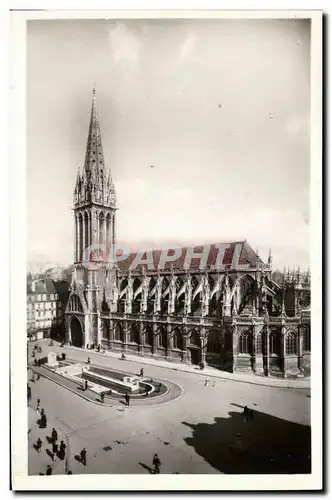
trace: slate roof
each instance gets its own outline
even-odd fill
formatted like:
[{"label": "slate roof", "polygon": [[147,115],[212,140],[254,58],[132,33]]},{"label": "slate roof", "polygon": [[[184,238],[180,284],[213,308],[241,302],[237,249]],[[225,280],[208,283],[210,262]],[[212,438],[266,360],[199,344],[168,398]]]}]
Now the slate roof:
[{"label": "slate roof", "polygon": [[[231,266],[236,244],[241,245],[240,251],[239,264],[245,265],[246,264],[252,267],[256,267],[258,263],[263,264],[263,261],[258,257],[255,252],[246,241],[239,241],[241,242],[220,243],[220,244],[204,245],[192,247],[182,247],[180,257],[173,261],[167,261],[165,264],[164,269],[171,269],[171,265],[175,269],[183,269],[188,249],[193,248],[195,253],[203,252],[203,248],[206,248],[208,252],[207,266],[213,266],[217,264],[217,259],[219,252],[219,245],[226,247],[222,263],[223,266]],[[118,266],[120,270],[128,270],[137,255],[137,252],[130,254],[127,259],[118,262]],[[152,253],[153,261],[153,268],[157,271],[160,260],[162,249],[148,251]],[[198,268],[200,264],[200,259],[196,258],[192,258],[190,268]],[[147,264],[139,264],[132,270],[140,271],[144,268],[148,270]],[[174,251],[171,251],[172,246],[170,246],[169,255],[174,255]],[[142,259],[146,259],[146,254],[143,254]]]}]

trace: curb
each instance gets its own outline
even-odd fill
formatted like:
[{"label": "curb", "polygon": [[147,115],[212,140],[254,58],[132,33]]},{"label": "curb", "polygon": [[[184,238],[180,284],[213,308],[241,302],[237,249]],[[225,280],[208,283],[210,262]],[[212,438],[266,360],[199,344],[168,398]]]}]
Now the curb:
[{"label": "curb", "polygon": [[55,380],[47,374],[41,373],[37,371],[32,367],[28,366],[34,373],[38,373],[43,377],[51,381],[61,387],[66,389],[85,400],[99,405],[99,406],[114,407],[115,405],[106,404],[104,403],[100,403],[99,401],[91,399],[75,391],[75,390],[60,382]]},{"label": "curb", "polygon": [[[48,374],[41,373],[33,367],[27,366],[35,373],[39,373],[43,377],[58,385],[59,386],[68,390],[74,394],[91,403],[93,403],[103,407],[114,408],[121,408],[120,404],[108,404],[102,403],[97,400],[89,398],[71,388],[64,384],[54,379]],[[182,386],[176,383],[180,389],[180,394],[176,398],[164,401],[156,402],[156,404],[140,404],[136,406],[130,406],[130,408],[145,408],[159,406],[163,404],[175,402],[183,396],[184,390]],[[170,390],[168,386],[167,387],[168,389],[166,393],[160,396],[153,397],[153,401],[156,401],[156,399],[162,398],[168,394]],[[165,383],[167,381],[164,378]],[[159,379],[162,381],[164,379]],[[136,401],[141,401],[140,399]],[[44,369],[47,370],[47,368]]]},{"label": "curb", "polygon": [[[224,380],[232,382],[243,383],[254,385],[263,386],[272,388],[285,389],[295,389],[306,390],[311,389],[310,384],[308,386],[302,387],[296,384],[282,385],[276,385],[269,383],[262,382],[258,380],[251,381],[249,380],[241,380],[233,378],[229,378],[221,375],[213,374],[209,375],[205,373],[200,371],[193,371],[181,368],[183,367],[166,366],[154,364],[144,361],[145,358],[139,359],[139,360],[127,358],[122,361],[126,361],[143,364],[149,366],[183,372],[195,374],[201,376]],[[65,346],[67,348],[84,352],[89,352],[84,349],[79,348],[71,346]],[[94,354],[99,355],[104,357],[115,358],[117,359],[116,356],[110,355],[104,355],[95,351]],[[310,378],[306,379],[306,380],[310,381]]]}]

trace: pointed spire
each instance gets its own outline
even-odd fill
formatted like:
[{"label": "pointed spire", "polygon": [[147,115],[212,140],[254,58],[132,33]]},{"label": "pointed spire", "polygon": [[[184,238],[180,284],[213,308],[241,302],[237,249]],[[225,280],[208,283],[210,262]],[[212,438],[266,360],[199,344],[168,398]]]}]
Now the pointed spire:
[{"label": "pointed spire", "polygon": [[78,172],[77,186],[80,184],[84,186],[81,196],[76,196],[76,204],[89,203],[96,203],[103,206],[115,208],[116,202],[116,197],[115,190],[110,173],[105,164],[102,143],[101,133],[98,113],[96,99],[96,90],[94,85],[92,93],[92,100],[89,129],[86,150],[84,166],[82,173]]},{"label": "pointed spire", "polygon": [[[90,121],[86,152],[84,169],[86,171],[90,171],[91,179],[98,174],[100,170],[103,170],[104,166],[104,160],[100,128],[99,119],[97,108],[96,99],[96,93],[95,88],[93,88]],[[95,181],[98,179],[94,179]]]}]

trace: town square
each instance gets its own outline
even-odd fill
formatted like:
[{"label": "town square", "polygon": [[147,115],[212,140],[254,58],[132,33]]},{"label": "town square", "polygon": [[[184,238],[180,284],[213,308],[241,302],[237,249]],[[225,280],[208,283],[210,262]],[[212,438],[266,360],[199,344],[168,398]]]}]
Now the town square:
[{"label": "town square", "polygon": [[[31,367],[28,371],[32,396],[29,405],[29,420],[28,453],[29,474],[45,474],[47,467],[51,466],[53,474],[122,474],[153,474],[152,458],[156,452],[161,460],[161,474],[189,474],[310,473],[310,392],[307,382],[280,380],[278,385],[262,385],[253,376],[240,379],[224,378],[217,370],[197,371],[183,371],[180,366],[158,366],[133,357],[121,361],[120,356],[108,356],[68,347],[49,346],[47,340],[37,343],[41,346],[43,356],[48,352],[66,353],[67,358],[85,364],[89,355],[92,364],[138,374],[143,366],[146,379],[159,378],[181,387],[181,392],[172,400],[158,403],[148,399],[125,406],[124,401],[110,400],[104,403],[83,397],[84,393],[75,384],[68,388],[51,377],[46,370],[35,368],[31,358]],[[53,427],[58,431],[58,441],[64,440],[67,447],[65,460],[52,459],[52,448],[46,437],[51,435]],[[36,412],[37,398],[47,415],[47,427],[41,430],[37,424],[38,416]],[[253,410],[253,419],[246,421],[242,413],[245,406]],[[87,451],[86,466],[78,459],[83,448]],[[34,446],[39,437],[42,441],[41,451],[37,451]],[[31,380],[34,372],[42,374],[39,379]]]}]

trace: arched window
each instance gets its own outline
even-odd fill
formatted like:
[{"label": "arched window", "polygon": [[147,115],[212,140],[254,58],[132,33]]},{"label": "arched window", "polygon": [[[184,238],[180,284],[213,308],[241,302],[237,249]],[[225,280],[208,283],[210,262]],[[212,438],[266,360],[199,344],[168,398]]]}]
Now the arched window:
[{"label": "arched window", "polygon": [[[156,284],[156,280],[152,277],[150,280],[149,285],[149,291],[147,301],[147,309],[146,313],[148,314],[152,314],[154,310],[155,288]],[[153,291],[153,296],[151,296],[151,294]]]},{"label": "arched window", "polygon": [[136,314],[140,313],[141,296],[141,292],[138,293],[135,298],[135,294],[139,288],[140,288],[141,284],[140,280],[137,278],[136,277],[133,283],[133,290],[134,298],[132,304],[132,313]]},{"label": "arched window", "polygon": [[197,331],[198,330],[193,330],[190,335],[189,343],[192,345],[199,346],[200,346],[200,337]]},{"label": "arched window", "polygon": [[122,340],[122,327],[120,323],[118,322],[117,322],[114,329],[114,339],[120,341]]},{"label": "arched window", "polygon": [[221,351],[221,340],[220,335],[221,335],[219,331],[211,331],[208,336],[207,343],[207,352],[210,353],[220,353]]},{"label": "arched window", "polygon": [[179,328],[176,328],[174,333],[173,336],[173,348],[176,349],[182,350],[183,349],[183,345],[182,336],[181,332]]},{"label": "arched window", "polygon": [[130,342],[134,343],[139,344],[140,340],[139,328],[137,324],[135,323],[134,322],[131,326],[130,330],[129,335]]},{"label": "arched window", "polygon": [[145,344],[151,346],[153,345],[153,328],[151,325],[147,325],[146,327],[145,334]]},{"label": "arched window", "polygon": [[291,332],[287,334],[286,339],[286,354],[288,355],[292,355],[297,354],[297,337],[295,333],[296,332]]},{"label": "arched window", "polygon": [[164,348],[166,349],[167,347],[167,333],[163,327],[160,331],[159,338],[159,345]]},{"label": "arched window", "polygon": [[274,331],[270,333],[269,344],[269,349],[270,355],[279,355],[280,353],[280,336],[278,332]]},{"label": "arched window", "polygon": [[250,332],[242,332],[239,337],[238,347],[239,351],[237,351],[241,354],[251,354],[251,336]]},{"label": "arched window", "polygon": [[306,326],[304,329],[303,336],[303,351],[306,352],[310,352],[311,350],[311,337],[310,326]]}]

